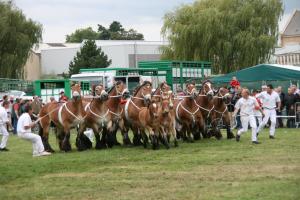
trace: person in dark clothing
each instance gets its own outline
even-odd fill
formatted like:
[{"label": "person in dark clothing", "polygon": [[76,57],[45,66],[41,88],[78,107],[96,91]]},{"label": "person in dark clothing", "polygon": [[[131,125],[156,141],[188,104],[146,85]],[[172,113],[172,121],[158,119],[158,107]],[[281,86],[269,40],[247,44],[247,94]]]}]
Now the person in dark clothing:
[{"label": "person in dark clothing", "polygon": [[[286,109],[287,115],[290,116],[294,116],[295,107],[293,106],[295,106],[296,98],[297,98],[295,94],[293,92],[292,88],[288,88],[288,92],[285,96],[284,99],[284,105]],[[289,128],[293,128],[295,124],[295,119],[293,118],[288,118],[287,123],[287,127]]]},{"label": "person in dark clothing", "polygon": [[278,87],[277,87],[276,91],[278,94],[280,98],[281,102],[281,108],[280,106],[279,110],[275,111],[277,112],[277,116],[279,116],[277,119],[277,124],[279,128],[283,128],[283,122],[281,117],[280,116],[282,116],[282,111],[284,107],[284,99],[285,95],[282,91],[282,87],[280,86]]}]

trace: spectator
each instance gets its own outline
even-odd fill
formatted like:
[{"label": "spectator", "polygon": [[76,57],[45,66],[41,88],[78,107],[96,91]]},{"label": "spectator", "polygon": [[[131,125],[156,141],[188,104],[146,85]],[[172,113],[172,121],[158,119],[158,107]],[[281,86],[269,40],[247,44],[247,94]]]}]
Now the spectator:
[{"label": "spectator", "polygon": [[12,114],[13,124],[14,134],[17,134],[17,127],[18,119],[20,115],[19,111],[20,105],[20,99],[17,98],[15,103],[13,105]]},{"label": "spectator", "polygon": [[185,96],[185,94],[180,86],[177,86],[176,91],[178,97],[183,96]]},{"label": "spectator", "polygon": [[64,91],[61,91],[60,94],[59,102],[62,103],[67,102],[68,101],[68,97],[66,96],[65,95]]},{"label": "spectator", "polygon": [[36,115],[38,115],[42,106],[42,103],[40,101],[38,96],[34,96],[34,99],[31,105],[33,110],[33,114]]},{"label": "spectator", "polygon": [[[284,99],[285,105],[284,105],[286,109],[286,112],[288,116],[293,116],[294,114],[294,107],[296,100],[296,94],[295,96],[292,88],[288,88],[288,92]],[[291,118],[288,118],[287,123],[287,127],[289,128],[293,128],[294,126],[294,124],[295,120]]]},{"label": "spectator", "polygon": [[230,82],[231,87],[236,88],[238,86],[240,86],[240,83],[235,76],[233,76],[231,81]]},{"label": "spectator", "polygon": [[261,88],[261,92],[263,92],[267,90],[267,85],[262,85]]},{"label": "spectator", "polygon": [[0,101],[1,103],[1,107],[2,105],[2,104],[4,101],[8,101],[8,96],[6,95],[4,95]]},{"label": "spectator", "polygon": [[277,127],[282,128],[283,128],[283,122],[281,117],[282,115],[282,111],[284,107],[284,99],[285,95],[282,91],[282,87],[280,86],[279,85],[276,89],[276,93],[277,92],[279,96],[281,101],[281,105],[279,109],[277,111],[276,109],[277,115],[278,116],[280,116],[277,119]]},{"label": "spectator", "polygon": [[51,103],[55,103],[56,101],[54,97],[52,97],[54,96],[50,97],[50,101]]}]

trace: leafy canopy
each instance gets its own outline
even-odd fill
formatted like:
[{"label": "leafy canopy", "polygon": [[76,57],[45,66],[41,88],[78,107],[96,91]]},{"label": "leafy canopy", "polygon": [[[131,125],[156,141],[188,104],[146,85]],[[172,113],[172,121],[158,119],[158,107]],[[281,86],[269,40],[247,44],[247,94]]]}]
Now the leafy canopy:
[{"label": "leafy canopy", "polygon": [[98,24],[98,29],[99,30],[95,31],[90,27],[82,29],[77,29],[74,33],[70,33],[72,34],[66,36],[66,42],[76,43],[77,42],[79,43],[86,39],[97,40],[143,40],[144,38],[143,34],[137,32],[136,30],[132,29],[127,30],[123,27],[121,23],[117,21],[113,21],[108,28],[107,28],[102,25]]},{"label": "leafy canopy", "polygon": [[75,74],[79,73],[80,68],[103,68],[108,67],[111,63],[111,62],[101,49],[101,47],[97,48],[96,44],[94,40],[88,40],[86,41],[85,41],[79,52],[78,51],[76,55],[73,60],[73,61],[70,62],[69,67],[69,75]]},{"label": "leafy canopy", "polygon": [[283,12],[283,5],[281,0],[253,0],[249,1],[243,0],[201,0],[189,5],[184,5],[171,12],[167,13],[164,17],[164,24],[162,29],[162,33],[170,42],[168,46],[162,48],[162,59],[195,60],[195,61],[204,60],[213,62],[213,69],[215,73],[226,73],[257,64],[266,62],[273,51],[277,41],[278,35],[278,21]]},{"label": "leafy canopy", "polygon": [[24,65],[29,55],[29,52],[33,45],[40,42],[42,38],[42,26],[38,23],[26,18],[26,16],[16,7],[10,2],[6,2],[0,1],[0,77],[5,78],[23,78],[24,72]]}]

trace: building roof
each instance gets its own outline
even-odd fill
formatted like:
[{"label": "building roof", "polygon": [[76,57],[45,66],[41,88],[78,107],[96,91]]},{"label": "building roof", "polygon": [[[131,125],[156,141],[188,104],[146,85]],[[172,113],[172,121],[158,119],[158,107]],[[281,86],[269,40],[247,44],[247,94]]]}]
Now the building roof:
[{"label": "building roof", "polygon": [[229,83],[233,76],[236,76],[239,81],[244,82],[266,81],[271,81],[278,80],[276,81],[289,80],[300,80],[300,67],[287,65],[269,64],[262,64],[244,69],[234,72],[221,76],[212,78],[213,83]]},{"label": "building roof", "polygon": [[292,53],[300,53],[300,44],[296,45],[288,45],[284,47],[280,48],[276,48],[275,51],[275,55],[291,54]]},{"label": "building roof", "polygon": [[[162,41],[144,41],[138,40],[140,41],[132,40],[95,40],[96,44],[98,47],[101,46],[111,46],[130,45],[166,45],[167,43],[168,42]],[[41,53],[42,50],[48,50],[61,49],[76,48],[80,48],[83,44],[84,40],[82,43],[41,43],[37,45],[35,45],[32,49],[33,52],[37,53]]]},{"label": "building roof", "polygon": [[300,10],[295,10],[289,19],[284,29],[283,30],[282,35],[285,36],[289,36],[300,35]]},{"label": "building roof", "polygon": [[75,48],[79,48],[81,45],[81,43],[39,43],[39,44],[34,46],[32,49],[32,51],[38,54],[39,52],[40,54],[42,50],[60,49]]},{"label": "building roof", "polygon": [[110,46],[127,45],[165,45],[168,43],[165,41],[152,41],[134,40],[96,40],[96,45],[99,46]]}]

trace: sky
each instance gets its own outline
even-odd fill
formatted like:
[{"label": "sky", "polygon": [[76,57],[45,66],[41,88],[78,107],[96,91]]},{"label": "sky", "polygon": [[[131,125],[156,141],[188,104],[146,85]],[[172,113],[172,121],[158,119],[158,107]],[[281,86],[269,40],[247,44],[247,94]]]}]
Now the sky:
[{"label": "sky", "polygon": [[[183,4],[194,2],[194,0],[14,0],[15,5],[22,10],[27,17],[42,24],[43,26],[43,42],[65,42],[65,36],[75,31],[76,29],[81,28],[91,27],[97,30],[97,23],[107,27],[113,21],[118,21],[127,29],[132,28],[144,34],[145,40],[152,41],[159,41],[163,39],[160,34],[160,32],[163,22],[163,17],[166,12],[170,11]],[[279,29],[282,30],[286,22],[295,9],[300,9],[300,0],[283,0],[285,9],[281,22],[279,22]]]}]

